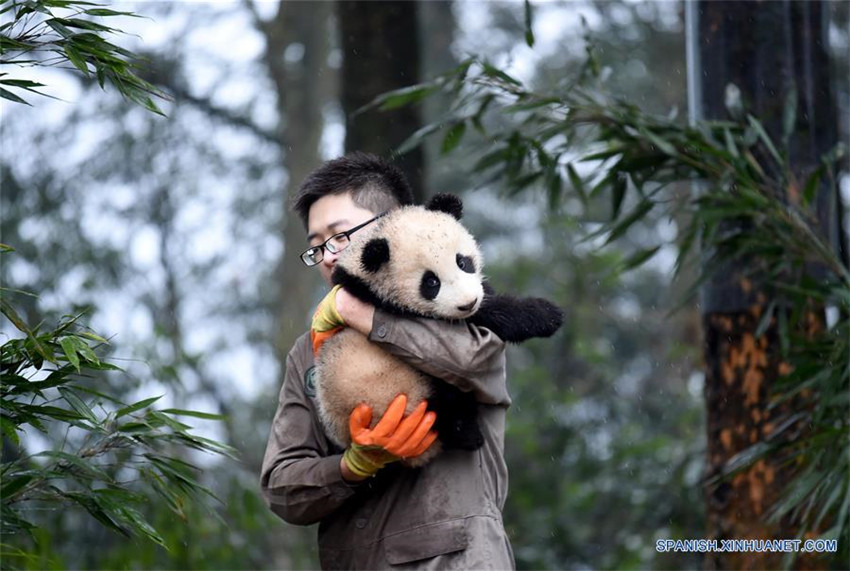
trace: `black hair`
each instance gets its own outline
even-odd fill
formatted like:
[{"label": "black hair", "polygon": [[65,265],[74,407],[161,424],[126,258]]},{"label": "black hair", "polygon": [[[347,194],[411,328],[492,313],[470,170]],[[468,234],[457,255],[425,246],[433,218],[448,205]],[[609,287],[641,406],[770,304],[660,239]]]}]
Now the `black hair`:
[{"label": "black hair", "polygon": [[296,212],[306,227],[310,207],[318,200],[327,195],[340,194],[350,191],[354,204],[376,214],[394,207],[413,203],[413,194],[410,186],[400,169],[388,161],[372,154],[360,152],[354,152],[326,162],[315,170],[303,181],[292,201],[292,210]]}]

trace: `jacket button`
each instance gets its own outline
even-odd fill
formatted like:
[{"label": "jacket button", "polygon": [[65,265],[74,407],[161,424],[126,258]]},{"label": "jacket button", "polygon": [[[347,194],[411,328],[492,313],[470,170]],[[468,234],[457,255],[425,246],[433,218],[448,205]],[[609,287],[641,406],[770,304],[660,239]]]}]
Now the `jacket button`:
[{"label": "jacket button", "polygon": [[363,518],[358,518],[355,522],[355,526],[359,529],[363,529],[367,524],[367,519]]},{"label": "jacket button", "polygon": [[385,338],[387,334],[387,329],[385,325],[380,325],[377,330],[377,336],[381,338]]}]

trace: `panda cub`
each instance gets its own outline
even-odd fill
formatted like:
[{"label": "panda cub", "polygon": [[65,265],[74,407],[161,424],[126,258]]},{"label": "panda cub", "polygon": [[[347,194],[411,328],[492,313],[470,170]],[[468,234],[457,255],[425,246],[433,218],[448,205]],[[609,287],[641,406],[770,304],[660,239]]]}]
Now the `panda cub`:
[{"label": "panda cub", "polygon": [[[516,343],[535,337],[549,337],[562,325],[562,311],[546,300],[495,295],[482,276],[483,260],[476,241],[459,221],[462,215],[462,203],[456,195],[437,194],[426,206],[406,206],[389,212],[361,231],[362,235],[340,254],[331,279],[361,300],[393,314],[466,322],[488,328],[504,341]],[[477,419],[477,405],[472,394],[462,392],[454,386],[416,370],[351,328],[345,328],[325,342],[317,357],[317,400],[320,416],[330,439],[345,449],[350,443],[348,423],[350,412],[361,402],[373,407],[373,426],[397,394],[404,393],[408,396],[407,414],[425,398],[438,417],[435,426],[439,439],[422,456],[404,462],[410,466],[420,466],[428,462],[442,449],[477,449],[484,443]]]}]

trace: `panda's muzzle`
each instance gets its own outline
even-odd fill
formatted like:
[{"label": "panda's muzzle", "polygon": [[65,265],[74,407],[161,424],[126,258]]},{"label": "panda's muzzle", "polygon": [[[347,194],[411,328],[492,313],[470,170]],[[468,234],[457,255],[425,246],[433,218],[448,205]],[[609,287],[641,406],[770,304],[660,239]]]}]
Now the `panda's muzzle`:
[{"label": "panda's muzzle", "polygon": [[463,312],[467,312],[473,309],[478,301],[477,296],[471,303],[457,307],[458,310]]}]

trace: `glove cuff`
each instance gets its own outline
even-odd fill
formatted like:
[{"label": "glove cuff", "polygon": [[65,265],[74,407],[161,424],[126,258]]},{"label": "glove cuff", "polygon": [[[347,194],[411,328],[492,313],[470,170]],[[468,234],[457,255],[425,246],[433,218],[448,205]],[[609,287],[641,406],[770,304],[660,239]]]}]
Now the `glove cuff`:
[{"label": "glove cuff", "polygon": [[367,447],[353,443],[346,449],[343,455],[343,460],[350,471],[356,475],[362,477],[368,477],[373,476],[382,468],[388,464],[398,460],[399,458],[379,447]]}]

